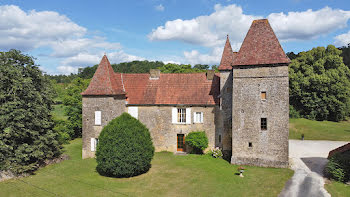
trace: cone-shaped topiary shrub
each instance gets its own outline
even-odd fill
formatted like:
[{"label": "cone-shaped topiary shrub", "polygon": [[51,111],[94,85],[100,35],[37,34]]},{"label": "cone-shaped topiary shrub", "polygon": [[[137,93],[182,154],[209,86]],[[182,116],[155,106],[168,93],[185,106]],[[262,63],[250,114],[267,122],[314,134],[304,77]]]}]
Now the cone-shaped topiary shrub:
[{"label": "cone-shaped topiary shrub", "polygon": [[192,152],[191,153],[199,154],[203,154],[203,152],[208,146],[208,139],[204,131],[193,131],[195,132],[190,132],[186,137],[186,144],[192,148]]},{"label": "cone-shaped topiary shrub", "polygon": [[114,119],[105,126],[100,134],[96,152],[97,170],[99,174],[106,176],[117,177],[129,177],[138,175],[146,172],[150,169],[152,160],[154,153],[154,148],[149,131],[141,122],[131,116],[127,113],[123,113],[122,115]]}]

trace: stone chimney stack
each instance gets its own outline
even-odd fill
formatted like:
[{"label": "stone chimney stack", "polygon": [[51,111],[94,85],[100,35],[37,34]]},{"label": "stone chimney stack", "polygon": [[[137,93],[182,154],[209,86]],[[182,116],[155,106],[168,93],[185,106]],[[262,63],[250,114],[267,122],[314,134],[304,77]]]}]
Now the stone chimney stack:
[{"label": "stone chimney stack", "polygon": [[207,70],[206,74],[207,80],[213,80],[215,74],[215,70]]},{"label": "stone chimney stack", "polygon": [[158,69],[150,69],[150,79],[159,79],[160,75],[160,70]]}]

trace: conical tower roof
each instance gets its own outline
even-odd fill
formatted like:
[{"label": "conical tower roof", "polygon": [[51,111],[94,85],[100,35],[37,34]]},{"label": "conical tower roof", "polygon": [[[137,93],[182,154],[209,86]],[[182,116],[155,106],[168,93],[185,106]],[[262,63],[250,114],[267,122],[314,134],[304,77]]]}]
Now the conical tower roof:
[{"label": "conical tower roof", "polygon": [[276,36],[267,19],[262,19],[258,20],[254,20],[246,36],[238,53],[234,58],[232,66],[243,65],[254,65],[271,64],[290,63],[290,61],[283,50]]},{"label": "conical tower roof", "polygon": [[104,55],[88,87],[82,94],[83,96],[90,95],[116,95],[125,94],[122,83],[121,79],[117,77],[114,73],[113,69],[106,55]]},{"label": "conical tower roof", "polygon": [[218,68],[220,70],[230,70],[232,69],[233,55],[232,49],[230,43],[228,35],[227,36],[227,37],[225,45],[222,56],[220,64]]}]

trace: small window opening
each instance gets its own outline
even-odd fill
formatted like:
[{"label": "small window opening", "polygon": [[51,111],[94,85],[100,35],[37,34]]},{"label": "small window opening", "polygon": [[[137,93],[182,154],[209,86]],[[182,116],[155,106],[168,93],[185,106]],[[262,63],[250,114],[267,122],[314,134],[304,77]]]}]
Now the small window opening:
[{"label": "small window opening", "polygon": [[177,119],[178,123],[186,123],[186,109],[184,108],[180,108],[176,109],[178,110],[178,117]]},{"label": "small window opening", "polygon": [[249,142],[248,145],[250,147],[252,147],[252,142]]},{"label": "small window opening", "polygon": [[267,130],[267,118],[261,118],[261,130]]},{"label": "small window opening", "polygon": [[264,92],[261,92],[261,100],[266,100],[266,91],[262,91]]},{"label": "small window opening", "polygon": [[221,143],[221,135],[219,135],[219,143]]}]

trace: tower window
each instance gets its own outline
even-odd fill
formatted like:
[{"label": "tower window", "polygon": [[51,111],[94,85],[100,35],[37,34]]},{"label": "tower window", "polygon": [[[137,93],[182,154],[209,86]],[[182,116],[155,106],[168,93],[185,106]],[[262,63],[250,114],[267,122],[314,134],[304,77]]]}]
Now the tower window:
[{"label": "tower window", "polygon": [[267,118],[261,118],[261,130],[267,130]]},{"label": "tower window", "polygon": [[250,147],[252,147],[252,142],[249,142],[248,145]]},{"label": "tower window", "polygon": [[266,100],[266,91],[262,91],[264,92],[261,92],[261,100]]},{"label": "tower window", "polygon": [[221,135],[219,135],[219,143],[221,143]]}]

